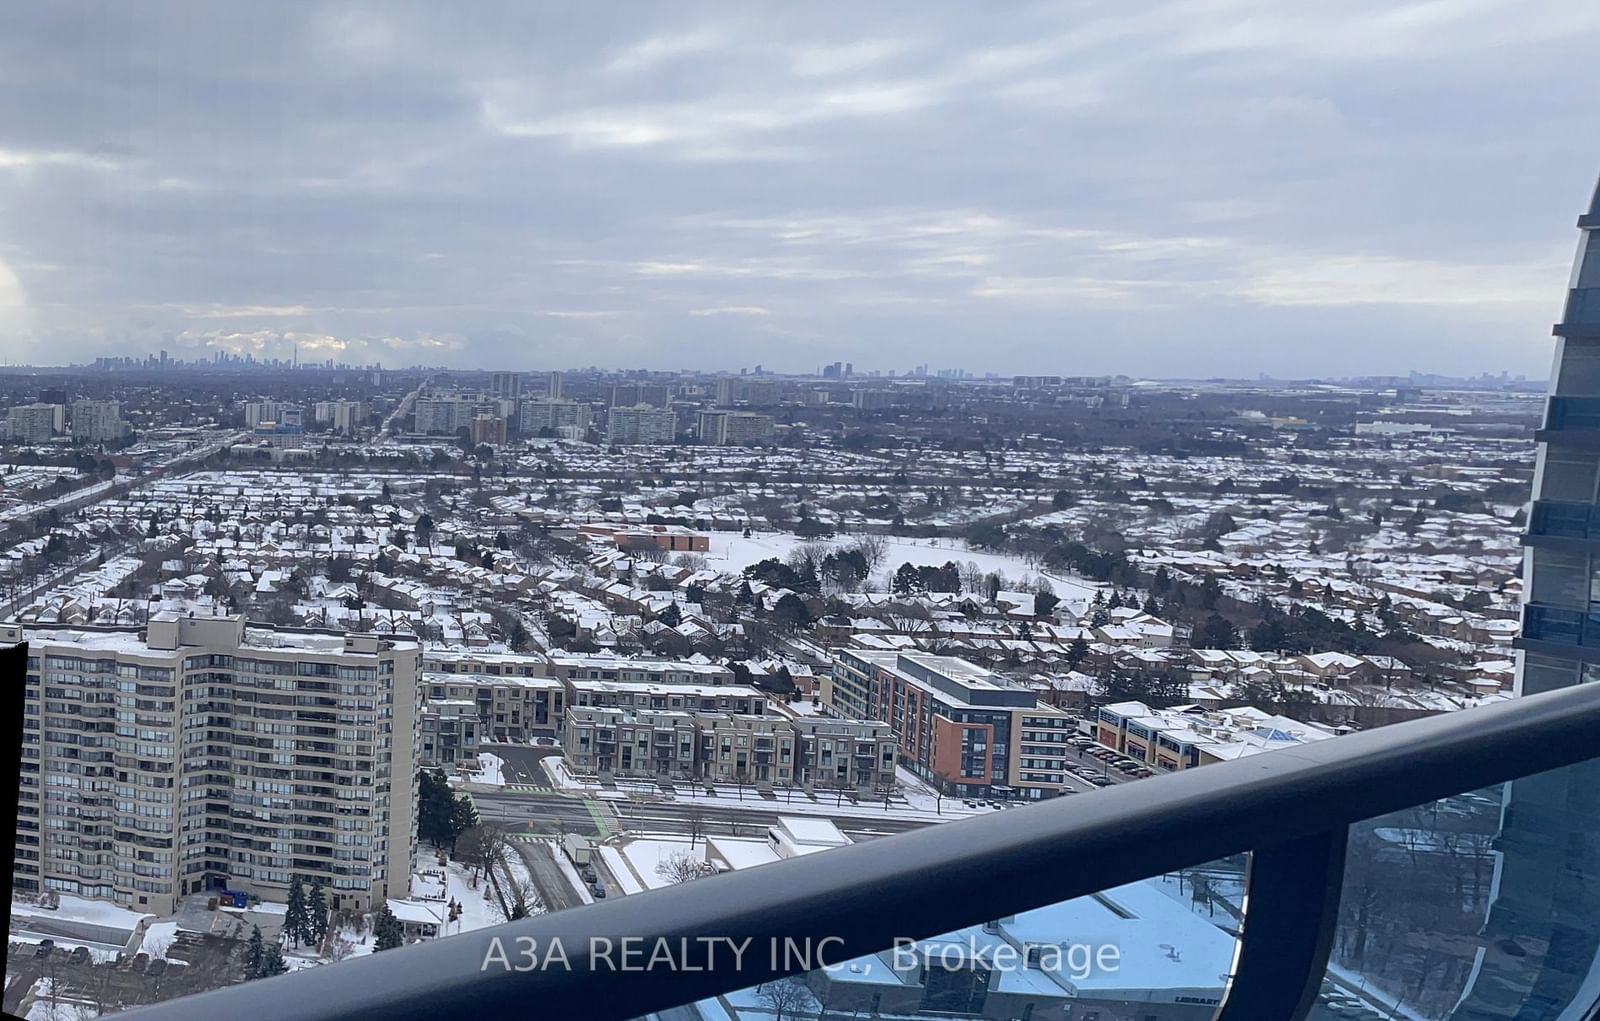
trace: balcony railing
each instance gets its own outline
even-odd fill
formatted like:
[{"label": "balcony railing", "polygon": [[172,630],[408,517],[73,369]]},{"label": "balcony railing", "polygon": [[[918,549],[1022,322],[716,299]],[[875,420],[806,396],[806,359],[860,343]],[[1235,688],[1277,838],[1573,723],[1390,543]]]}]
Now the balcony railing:
[{"label": "balcony railing", "polygon": [[1600,646],[1600,613],[1587,613],[1583,611],[1539,604],[1528,604],[1525,608],[1523,638],[1533,641],[1565,645],[1586,646]]},{"label": "balcony railing", "polygon": [[[1241,931],[1217,1019],[1247,1021],[1364,1015],[1328,1004],[1323,988],[1346,883],[1367,881],[1344,871],[1353,824],[1509,781],[1531,784],[1541,834],[1527,846],[1553,846],[1569,873],[1598,838],[1567,834],[1597,822],[1570,807],[1594,802],[1592,792],[1550,801],[1547,778],[1522,780],[1591,759],[1600,730],[1600,687],[1576,687],[1284,749],[827,851],[143,1008],[125,1014],[132,1021],[208,1021],[223,1016],[268,1021],[510,1017],[627,1019],[806,971],[815,960],[767,953],[771,946],[825,947],[828,965],[885,951],[903,939],[921,940],[1250,852]],[[1523,950],[1484,950],[1468,977],[1492,975],[1499,962],[1547,952],[1578,979],[1595,958],[1583,927],[1597,928],[1580,874],[1558,939]],[[1591,1016],[1550,1010],[1552,988],[1539,989],[1542,1005],[1517,1014],[1516,1003],[1535,1003],[1535,994],[1510,988],[1505,1014],[1471,1013],[1469,996],[1448,994],[1454,1018]],[[1501,829],[1497,865],[1474,886],[1506,896],[1518,840]],[[1513,812],[1518,786],[1505,797],[1504,819],[1531,818],[1529,810]],[[656,947],[670,948],[670,961],[652,966],[645,960]],[[1443,853],[1416,840],[1412,860]],[[733,966],[730,945],[758,946]],[[1527,929],[1528,889],[1520,889],[1517,907]],[[1593,791],[1587,781],[1561,790]]]},{"label": "balcony railing", "polygon": [[1585,431],[1600,430],[1600,397],[1558,397],[1550,397],[1545,428],[1552,431]]},{"label": "balcony railing", "polygon": [[1530,536],[1545,536],[1568,539],[1600,540],[1600,515],[1590,503],[1542,500],[1534,502],[1528,530]]}]

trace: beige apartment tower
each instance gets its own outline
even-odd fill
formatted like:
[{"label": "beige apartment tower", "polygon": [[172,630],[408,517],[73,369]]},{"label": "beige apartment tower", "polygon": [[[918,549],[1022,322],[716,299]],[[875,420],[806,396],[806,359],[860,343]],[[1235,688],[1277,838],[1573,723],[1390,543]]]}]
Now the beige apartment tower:
[{"label": "beige apartment tower", "polygon": [[24,737],[14,885],[21,892],[55,891],[110,900],[137,910],[170,915],[187,895],[226,888],[282,902],[293,877],[324,886],[330,907],[365,910],[386,898],[408,896],[416,842],[416,763],[419,722],[419,647],[369,634],[340,635],[249,626],[243,617],[196,617],[165,613],[152,616],[145,631],[0,625],[0,642],[28,641]]}]

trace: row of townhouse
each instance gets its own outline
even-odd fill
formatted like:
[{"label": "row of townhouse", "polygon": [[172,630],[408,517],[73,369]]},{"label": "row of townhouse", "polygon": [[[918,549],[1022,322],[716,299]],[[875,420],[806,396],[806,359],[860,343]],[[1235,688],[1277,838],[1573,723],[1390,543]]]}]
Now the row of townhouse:
[{"label": "row of townhouse", "polygon": [[844,718],[885,719],[897,735],[899,757],[913,772],[953,796],[1037,799],[1058,795],[1066,784],[1069,740],[1076,718],[1040,701],[1037,690],[963,659],[914,652],[841,649],[831,676],[823,678],[821,700],[831,713]]},{"label": "row of townhouse", "polygon": [[563,746],[576,769],[606,777],[627,776],[751,783],[762,789],[793,787],[869,791],[889,789],[894,783],[897,746],[895,734],[887,723],[813,718],[790,719],[764,714],[674,709],[643,709],[574,705],[567,712]]},{"label": "row of townhouse", "polygon": [[476,756],[480,743],[525,743],[536,737],[555,738],[562,733],[564,713],[569,706],[616,706],[628,708],[764,713],[767,696],[753,688],[733,684],[734,673],[724,665],[690,660],[640,660],[572,654],[526,655],[466,649],[434,649],[423,654],[421,685],[426,701],[422,716],[421,760],[426,765],[450,765]]}]

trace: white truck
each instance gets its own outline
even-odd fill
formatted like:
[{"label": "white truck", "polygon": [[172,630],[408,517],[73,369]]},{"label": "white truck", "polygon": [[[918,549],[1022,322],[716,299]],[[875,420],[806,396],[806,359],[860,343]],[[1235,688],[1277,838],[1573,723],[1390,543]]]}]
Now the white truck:
[{"label": "white truck", "polygon": [[590,864],[593,851],[592,846],[587,838],[578,834],[568,833],[563,837],[562,846],[564,851],[574,865],[583,866]]}]

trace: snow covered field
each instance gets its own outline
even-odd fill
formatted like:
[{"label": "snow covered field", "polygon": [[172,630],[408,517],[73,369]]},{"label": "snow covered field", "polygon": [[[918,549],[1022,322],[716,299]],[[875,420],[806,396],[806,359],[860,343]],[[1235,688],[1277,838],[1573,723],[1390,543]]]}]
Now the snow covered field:
[{"label": "snow covered field", "polygon": [[[951,561],[958,565],[975,564],[983,573],[1000,572],[1014,585],[1026,578],[1043,577],[1048,578],[1060,599],[1076,608],[1086,609],[1097,589],[1093,583],[1044,571],[1015,555],[970,549],[960,540],[887,537],[887,552],[877,581],[879,590],[887,590],[887,577],[903,563],[937,567]],[[710,567],[715,570],[737,572],[762,560],[774,557],[782,560],[796,547],[812,541],[821,541],[830,546],[847,547],[855,540],[848,535],[826,540],[809,540],[784,532],[754,534],[747,538],[738,533],[715,532],[710,534],[710,548],[706,555]]]}]

